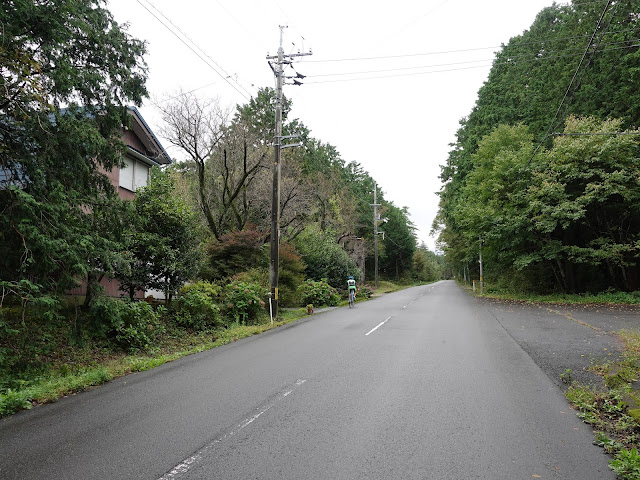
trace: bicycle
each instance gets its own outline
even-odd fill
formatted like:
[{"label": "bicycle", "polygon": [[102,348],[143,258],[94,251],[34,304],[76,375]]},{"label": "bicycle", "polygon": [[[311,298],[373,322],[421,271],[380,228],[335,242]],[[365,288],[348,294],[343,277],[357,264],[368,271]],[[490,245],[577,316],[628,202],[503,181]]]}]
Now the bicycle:
[{"label": "bicycle", "polygon": [[350,290],[349,293],[349,307],[352,308],[355,306],[355,292],[354,290]]}]

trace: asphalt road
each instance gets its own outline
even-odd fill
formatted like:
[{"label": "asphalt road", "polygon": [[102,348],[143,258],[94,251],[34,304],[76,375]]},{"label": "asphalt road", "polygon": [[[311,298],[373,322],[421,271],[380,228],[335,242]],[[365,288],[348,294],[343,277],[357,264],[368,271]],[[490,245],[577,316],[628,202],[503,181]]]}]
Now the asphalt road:
[{"label": "asphalt road", "polygon": [[283,328],[115,381],[101,387],[0,421],[0,478],[5,479],[297,479],[558,479],[603,480],[615,478],[601,449],[592,445],[593,433],[574,415],[550,373],[535,362],[535,342],[527,343],[518,338],[528,314],[473,299],[452,282],[409,289],[349,308],[334,309]]}]

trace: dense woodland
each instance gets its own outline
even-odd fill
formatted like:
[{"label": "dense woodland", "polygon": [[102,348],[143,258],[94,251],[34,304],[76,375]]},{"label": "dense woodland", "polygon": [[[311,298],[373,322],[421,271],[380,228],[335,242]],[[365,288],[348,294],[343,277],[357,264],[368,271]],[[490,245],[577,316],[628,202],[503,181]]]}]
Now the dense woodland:
[{"label": "dense woodland", "polygon": [[441,176],[443,183],[439,213],[434,225],[450,266],[459,274],[478,278],[478,255],[482,247],[485,280],[495,285],[523,291],[601,292],[610,289],[631,291],[639,289],[640,229],[640,88],[640,18],[637,1],[623,0],[611,2],[574,1],[569,5],[554,5],[540,12],[528,31],[512,39],[497,53],[488,79],[479,91],[475,107],[462,122]]},{"label": "dense woodland", "polygon": [[[67,323],[73,337],[82,338],[87,335],[114,339],[127,348],[145,348],[169,324],[191,329],[218,328],[235,322],[248,323],[263,321],[267,302],[274,123],[273,90],[263,88],[246,104],[228,108],[221,100],[211,101],[186,92],[160,104],[164,122],[159,134],[181,150],[180,160],[164,170],[152,170],[148,186],[137,190],[134,201],[121,201],[105,173],[121,164],[125,147],[120,136],[128,121],[127,105],[140,105],[147,96],[146,45],[114,21],[103,0],[54,0],[45,2],[4,2],[0,8],[0,66],[2,89],[0,100],[0,341],[0,359],[14,358],[29,327],[29,319]],[[302,121],[294,118],[292,102],[286,100],[284,134],[298,134],[304,146],[283,151],[281,193],[281,305],[296,307],[310,302],[335,304],[349,274],[363,281],[373,279],[373,178],[356,162],[343,160],[335,146],[313,137]],[[408,210],[395,205],[378,192],[386,236],[380,239],[380,272],[382,277],[410,282],[436,280],[441,276],[441,260],[423,246],[418,246]],[[154,309],[145,302],[133,302],[136,292],[153,289],[164,291],[167,305]],[[123,301],[105,298],[100,283],[103,278],[118,279],[125,293]],[[67,291],[79,285],[87,285],[81,304],[70,312]]]}]

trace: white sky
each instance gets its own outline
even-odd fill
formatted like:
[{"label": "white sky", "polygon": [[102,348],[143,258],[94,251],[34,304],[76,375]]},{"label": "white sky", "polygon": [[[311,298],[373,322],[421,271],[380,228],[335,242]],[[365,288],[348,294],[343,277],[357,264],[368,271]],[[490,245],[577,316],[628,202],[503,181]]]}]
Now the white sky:
[{"label": "white sky", "polygon": [[[129,32],[136,38],[148,41],[149,91],[156,100],[168,94],[196,89],[199,97],[218,98],[225,107],[244,103],[261,87],[274,87],[274,76],[264,57],[277,54],[281,25],[286,25],[283,43],[285,53],[314,52],[294,65],[296,71],[307,76],[303,86],[285,86],[284,94],[294,102],[290,118],[298,118],[310,129],[313,137],[335,146],[347,162],[356,161],[379,183],[386,200],[408,207],[420,239],[434,251],[436,241],[428,235],[437,211],[440,167],[445,163],[461,118],[470,113],[482,83],[486,80],[496,48],[528,29],[541,9],[552,4],[552,0],[399,0],[380,2],[357,0],[150,0],[109,0],[108,7],[119,23],[130,22]],[[157,135],[160,119],[151,99],[139,110]],[[202,60],[154,17],[151,11],[200,54]],[[160,137],[162,144],[174,158],[181,159],[181,154]],[[343,75],[352,72],[369,72],[356,75]]]}]

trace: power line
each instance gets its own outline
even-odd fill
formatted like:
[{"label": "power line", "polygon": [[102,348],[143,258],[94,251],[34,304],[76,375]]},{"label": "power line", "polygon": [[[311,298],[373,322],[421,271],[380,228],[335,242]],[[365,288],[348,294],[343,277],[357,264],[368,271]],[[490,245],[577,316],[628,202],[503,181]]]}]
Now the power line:
[{"label": "power line", "polygon": [[197,91],[211,86],[216,84],[218,82],[212,82],[207,84],[179,94],[150,104],[148,105],[156,107],[162,104],[176,99],[190,94]]},{"label": "power line", "polygon": [[[494,62],[494,59],[482,59],[480,60],[474,60],[457,62],[431,65],[424,65],[386,69],[373,70],[349,72],[333,73],[313,75],[306,75],[310,78],[350,75],[361,75],[373,73],[380,73],[404,71],[425,68],[431,68],[478,63]],[[520,59],[535,61],[547,60],[574,56],[582,54],[579,52],[562,55],[546,55],[543,57],[530,58],[532,54],[525,54],[509,57],[506,61],[496,62],[497,65],[510,64],[514,64]],[[626,44],[627,41],[605,43],[601,46],[609,46],[622,44]],[[548,54],[567,52],[572,51],[568,50],[549,51]],[[607,51],[616,49],[603,49],[597,51]],[[634,46],[626,45],[622,48],[630,48]],[[639,42],[640,39],[633,39]]]},{"label": "power line", "polygon": [[[579,55],[581,54],[574,54],[570,55],[566,55],[550,57],[544,57],[513,62],[509,61],[503,62],[487,63],[482,65],[478,65],[455,68],[435,70],[421,72],[403,73],[365,77],[338,79],[314,81],[312,79],[304,84],[313,84],[336,83],[358,81],[392,78],[403,77],[418,76],[439,73],[445,73],[466,70],[491,67],[493,65],[514,65],[517,63],[527,63],[540,62],[552,59]],[[640,43],[635,45],[597,50],[595,51],[599,53],[631,48],[640,47]],[[414,67],[412,68],[435,68],[439,65],[432,65],[434,66]],[[316,76],[309,75],[309,79]],[[463,64],[472,62],[462,62]]]},{"label": "power line", "polygon": [[[543,143],[557,124],[555,122],[559,115],[565,101],[569,95],[580,70],[594,40],[597,32],[612,1],[608,0],[606,5],[601,14],[596,25],[590,40],[577,67],[557,110],[544,136],[538,145],[527,163],[527,167],[541,147]],[[595,51],[593,51],[588,63],[585,66],[585,71],[588,64],[595,54]]]},{"label": "power line", "polygon": [[[334,63],[352,61],[361,61],[382,60],[440,55],[497,49],[508,47],[517,47],[529,45],[542,44],[567,40],[587,38],[592,36],[588,34],[586,35],[579,35],[553,38],[519,43],[515,45],[509,45],[491,46],[439,51],[408,54],[404,54],[384,56],[360,57],[354,57],[338,59],[316,60],[306,60],[305,63]],[[604,33],[601,35],[623,33],[639,30],[636,27],[631,29],[619,30]]]},{"label": "power line", "polygon": [[224,73],[221,73],[199,53],[173,30],[171,27],[161,20],[158,16],[139,0],[135,0],[146,10],[190,50],[208,66],[212,70],[234,89],[239,94],[248,101],[250,100],[251,94],[245,89],[238,82],[234,81],[239,87],[245,90],[246,94],[239,90],[230,80],[232,77],[218,64],[212,59],[185,34],[169,19],[148,0],[144,0],[172,25],[216,66]]}]

